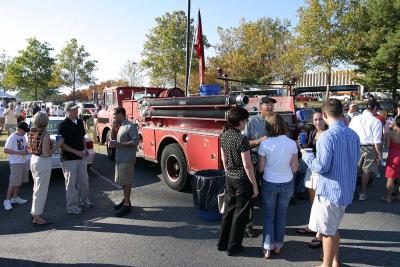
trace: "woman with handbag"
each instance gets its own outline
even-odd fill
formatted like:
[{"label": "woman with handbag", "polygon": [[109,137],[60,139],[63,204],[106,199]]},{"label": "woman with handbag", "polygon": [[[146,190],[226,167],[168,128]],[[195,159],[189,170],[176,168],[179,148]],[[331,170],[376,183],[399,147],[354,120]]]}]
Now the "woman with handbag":
[{"label": "woman with handbag", "polygon": [[32,217],[32,222],[34,225],[43,226],[51,223],[47,221],[42,217],[47,196],[52,166],[52,155],[57,148],[57,145],[52,145],[50,136],[46,129],[49,119],[47,114],[43,112],[37,112],[33,118],[32,123],[33,125],[29,134],[28,135],[28,152],[32,154],[30,164],[32,175],[34,181],[32,207],[31,211]]},{"label": "woman with handbag", "polygon": [[225,206],[219,233],[219,240],[217,246],[218,251],[227,251],[228,255],[231,256],[240,253],[243,249],[242,242],[246,225],[248,222],[251,203],[251,198],[257,197],[258,191],[253,167],[250,154],[250,147],[248,138],[241,134],[245,127],[249,117],[248,111],[241,107],[233,107],[228,113],[226,126],[226,130],[221,137],[221,156],[226,176],[226,186],[224,200]]}]

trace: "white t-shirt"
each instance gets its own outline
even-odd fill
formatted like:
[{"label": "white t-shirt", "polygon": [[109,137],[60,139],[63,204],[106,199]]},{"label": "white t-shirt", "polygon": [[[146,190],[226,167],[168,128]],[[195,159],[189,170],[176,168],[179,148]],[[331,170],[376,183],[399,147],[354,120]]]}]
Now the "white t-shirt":
[{"label": "white t-shirt", "polygon": [[290,162],[293,155],[298,153],[297,145],[296,145],[295,141],[289,138],[285,135],[281,135],[277,137],[268,137],[267,140],[263,141],[260,145],[258,152],[258,155],[265,156],[266,164],[265,163],[263,178],[267,181],[273,183],[283,183],[290,182],[293,178],[293,173],[291,169]]},{"label": "white t-shirt", "polygon": [[[25,151],[27,146],[27,140],[26,135],[22,136],[20,136],[15,133],[14,133],[8,137],[5,144],[5,148],[15,151]],[[18,155],[10,154],[9,156],[8,154],[9,162],[10,164],[17,163],[25,163],[27,159],[25,155]]]},{"label": "white t-shirt", "polygon": [[382,139],[382,124],[380,120],[374,117],[370,111],[364,110],[362,114],[353,118],[348,126],[357,133],[360,139],[360,144],[365,145],[380,144]]}]

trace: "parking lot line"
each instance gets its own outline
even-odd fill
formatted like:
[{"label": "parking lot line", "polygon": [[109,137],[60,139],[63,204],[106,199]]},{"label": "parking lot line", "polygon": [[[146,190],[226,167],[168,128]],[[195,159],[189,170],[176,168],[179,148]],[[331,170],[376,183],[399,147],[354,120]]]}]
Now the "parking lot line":
[{"label": "parking lot line", "polygon": [[89,169],[97,176],[108,183],[109,183],[119,189],[122,189],[122,187],[113,181],[102,175],[96,170],[92,167]]}]

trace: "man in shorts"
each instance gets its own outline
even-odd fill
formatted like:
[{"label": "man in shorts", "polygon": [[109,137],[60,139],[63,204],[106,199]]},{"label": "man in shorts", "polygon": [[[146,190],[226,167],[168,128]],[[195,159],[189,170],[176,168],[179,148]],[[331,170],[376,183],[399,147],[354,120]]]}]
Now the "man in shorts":
[{"label": "man in shorts", "polygon": [[[320,266],[340,266],[339,253],[339,248],[340,238],[338,230],[346,208],[352,201],[356,184],[357,170],[360,142],[358,135],[352,130],[341,120],[343,112],[343,107],[340,101],[336,99],[329,99],[322,105],[323,120],[329,125],[329,129],[322,133],[317,142],[316,156],[302,149],[302,156],[304,161],[308,166],[312,172],[319,173],[320,176],[316,190],[316,196],[312,206],[309,224],[309,229],[318,233],[323,239],[323,264]],[[343,155],[346,155],[346,160],[343,160]]]},{"label": "man in shorts", "polygon": [[360,139],[360,151],[361,157],[359,161],[359,169],[361,170],[362,176],[360,192],[358,198],[361,202],[367,200],[367,189],[372,173],[377,173],[379,170],[379,164],[382,157],[382,150],[381,146],[382,138],[382,123],[373,114],[375,110],[379,108],[379,106],[375,99],[367,102],[367,109],[360,115],[353,118],[348,126],[357,133]]},{"label": "man in shorts", "polygon": [[27,150],[27,140],[25,135],[29,130],[27,123],[21,121],[18,125],[15,133],[12,134],[7,138],[4,149],[4,153],[8,154],[10,168],[9,185],[7,192],[6,198],[3,203],[4,210],[8,211],[13,209],[11,204],[24,204],[28,201],[19,197],[20,187],[23,181],[27,179],[28,175],[28,171],[26,163],[28,153]]},{"label": "man in shorts", "polygon": [[113,207],[117,211],[115,215],[118,217],[123,217],[131,212],[131,203],[130,199],[131,195],[131,189],[133,177],[134,167],[136,156],[136,150],[139,140],[137,126],[126,118],[126,113],[125,109],[121,107],[114,108],[114,120],[112,130],[115,140],[110,140],[110,147],[116,149],[115,158],[115,181],[122,186],[124,198],[120,203]]}]

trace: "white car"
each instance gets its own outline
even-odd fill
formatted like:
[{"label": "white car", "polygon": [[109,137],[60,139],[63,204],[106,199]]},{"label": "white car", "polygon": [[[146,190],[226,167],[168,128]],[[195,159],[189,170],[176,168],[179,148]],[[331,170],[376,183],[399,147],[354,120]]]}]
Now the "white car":
[{"label": "white car", "polygon": [[[47,127],[47,131],[49,132],[51,140],[55,142],[57,133],[58,132],[59,124],[65,119],[62,117],[51,117],[53,116],[49,117],[49,122]],[[86,135],[85,134],[86,146],[88,150],[88,156],[86,159],[88,168],[93,164],[94,160],[95,153],[93,149],[93,141]],[[59,151],[56,151],[52,156],[52,169],[57,169],[61,168],[61,164],[60,155]],[[29,118],[25,120],[29,126],[29,127],[33,126],[31,124],[31,119]]]}]

